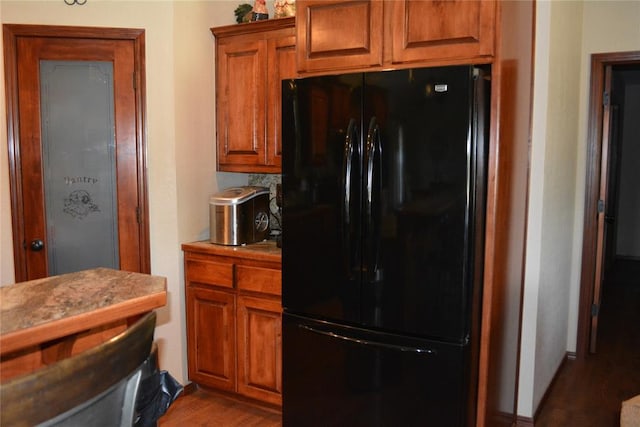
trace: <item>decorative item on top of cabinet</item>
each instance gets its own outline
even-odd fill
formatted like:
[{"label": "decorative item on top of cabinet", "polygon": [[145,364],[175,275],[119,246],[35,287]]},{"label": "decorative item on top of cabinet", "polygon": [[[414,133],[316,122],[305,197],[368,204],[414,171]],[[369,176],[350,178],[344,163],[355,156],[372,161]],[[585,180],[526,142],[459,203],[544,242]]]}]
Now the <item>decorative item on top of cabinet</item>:
[{"label": "decorative item on top of cabinet", "polygon": [[266,6],[266,0],[255,0],[253,8],[251,17],[251,21],[255,21],[264,20],[268,19],[269,15]]},{"label": "decorative item on top of cabinet", "polygon": [[494,30],[497,2],[493,0],[397,0],[391,1],[369,0],[297,0],[298,72],[303,73],[396,66],[406,63],[417,64],[481,63],[489,61],[494,52]]},{"label": "decorative item on top of cabinet", "polygon": [[250,4],[244,3],[238,6],[234,11],[235,18],[237,23],[243,23],[250,22],[251,18],[251,15],[253,8]]},{"label": "decorative item on top of cabinet", "polygon": [[295,51],[295,19],[291,17],[258,21],[245,24],[211,28],[216,44],[216,85],[217,171],[256,173],[279,173],[281,169],[280,137],[281,133],[281,80],[296,77]]},{"label": "decorative item on top of cabinet", "polygon": [[230,247],[211,244],[207,242],[196,242],[183,245],[185,267],[188,367],[189,378],[198,384],[279,406],[282,402],[281,391],[282,386],[281,373],[282,358],[281,351],[281,271],[280,250],[273,241],[237,247]]},{"label": "decorative item on top of cabinet", "polygon": [[295,16],[296,9],[295,0],[274,0],[274,17],[279,18]]}]

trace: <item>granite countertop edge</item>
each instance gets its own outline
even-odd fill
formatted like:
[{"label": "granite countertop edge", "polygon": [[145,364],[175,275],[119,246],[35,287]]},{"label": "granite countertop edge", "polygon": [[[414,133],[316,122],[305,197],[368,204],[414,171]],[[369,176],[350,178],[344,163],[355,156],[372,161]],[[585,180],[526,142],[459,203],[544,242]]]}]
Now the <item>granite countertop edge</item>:
[{"label": "granite countertop edge", "polygon": [[105,268],[98,268],[7,285],[0,288],[0,334],[6,337],[18,332],[92,313],[108,310],[126,311],[127,306],[143,308],[145,300],[160,301],[166,301],[166,278],[162,277]]},{"label": "granite countertop edge", "polygon": [[269,240],[238,246],[229,246],[211,243],[209,240],[201,240],[182,244],[182,250],[186,252],[195,252],[221,256],[229,256],[252,259],[276,262],[281,263],[281,248],[277,247],[275,240]]}]

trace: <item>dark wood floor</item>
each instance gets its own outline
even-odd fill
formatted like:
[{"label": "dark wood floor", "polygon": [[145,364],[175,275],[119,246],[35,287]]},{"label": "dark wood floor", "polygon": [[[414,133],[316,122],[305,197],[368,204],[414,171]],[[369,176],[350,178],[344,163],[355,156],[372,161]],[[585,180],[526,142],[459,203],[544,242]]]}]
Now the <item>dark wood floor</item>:
[{"label": "dark wood floor", "polygon": [[[619,425],[620,402],[640,393],[640,262],[617,262],[612,274],[608,275],[605,283],[600,322],[597,354],[590,356],[585,362],[567,361],[552,386],[535,422],[535,427],[613,427]],[[159,427],[215,426],[228,427],[244,426],[281,427],[281,416],[276,412],[224,397],[219,394],[200,389],[177,400],[160,420]]]},{"label": "dark wood floor", "polygon": [[245,401],[230,398],[218,393],[201,389],[200,389],[180,397],[174,402],[167,412],[158,422],[158,427],[194,427],[198,426],[225,427],[278,427],[282,425],[280,413],[268,408],[250,404]]},{"label": "dark wood floor", "polygon": [[549,391],[535,422],[535,427],[560,427],[569,426],[592,427],[610,427],[619,426],[619,416],[622,401],[640,394],[640,261],[623,261],[617,260],[613,269],[605,278],[597,341],[597,353],[588,357],[586,361],[566,361]]}]

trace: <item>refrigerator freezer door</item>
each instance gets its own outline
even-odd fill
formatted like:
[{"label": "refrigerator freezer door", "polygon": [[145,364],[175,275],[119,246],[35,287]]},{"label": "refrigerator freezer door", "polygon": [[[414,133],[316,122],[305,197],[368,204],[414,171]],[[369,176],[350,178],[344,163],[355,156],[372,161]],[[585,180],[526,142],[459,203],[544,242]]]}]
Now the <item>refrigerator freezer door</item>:
[{"label": "refrigerator freezer door", "polygon": [[363,121],[369,124],[364,155],[365,170],[363,249],[365,274],[361,290],[362,298],[361,313],[363,325],[387,331],[417,335],[428,338],[464,343],[469,337],[473,267],[475,189],[478,181],[484,178],[473,175],[474,165],[477,160],[474,136],[474,71],[471,66],[415,69],[365,74],[364,107]]},{"label": "refrigerator freezer door", "polygon": [[283,146],[283,239],[283,306],[288,310],[327,319],[360,322],[361,244],[361,191],[362,133],[361,112],[362,73],[339,76],[308,78],[283,82],[282,130]]},{"label": "refrigerator freezer door", "polygon": [[309,321],[285,313],[283,321],[284,346],[283,361],[286,367],[283,373],[283,426],[351,426],[463,426],[467,415],[466,373],[463,368],[467,350],[466,346],[403,338],[386,334],[372,334],[360,329],[344,328],[331,324]]}]

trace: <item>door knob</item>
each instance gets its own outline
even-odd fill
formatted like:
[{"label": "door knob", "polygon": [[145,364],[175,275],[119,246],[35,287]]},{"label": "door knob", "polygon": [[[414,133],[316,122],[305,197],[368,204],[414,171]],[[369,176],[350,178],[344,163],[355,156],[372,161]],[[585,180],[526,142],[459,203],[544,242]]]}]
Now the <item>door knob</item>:
[{"label": "door knob", "polygon": [[44,242],[42,240],[38,239],[31,241],[30,246],[32,251],[38,251],[42,250],[44,246]]}]

